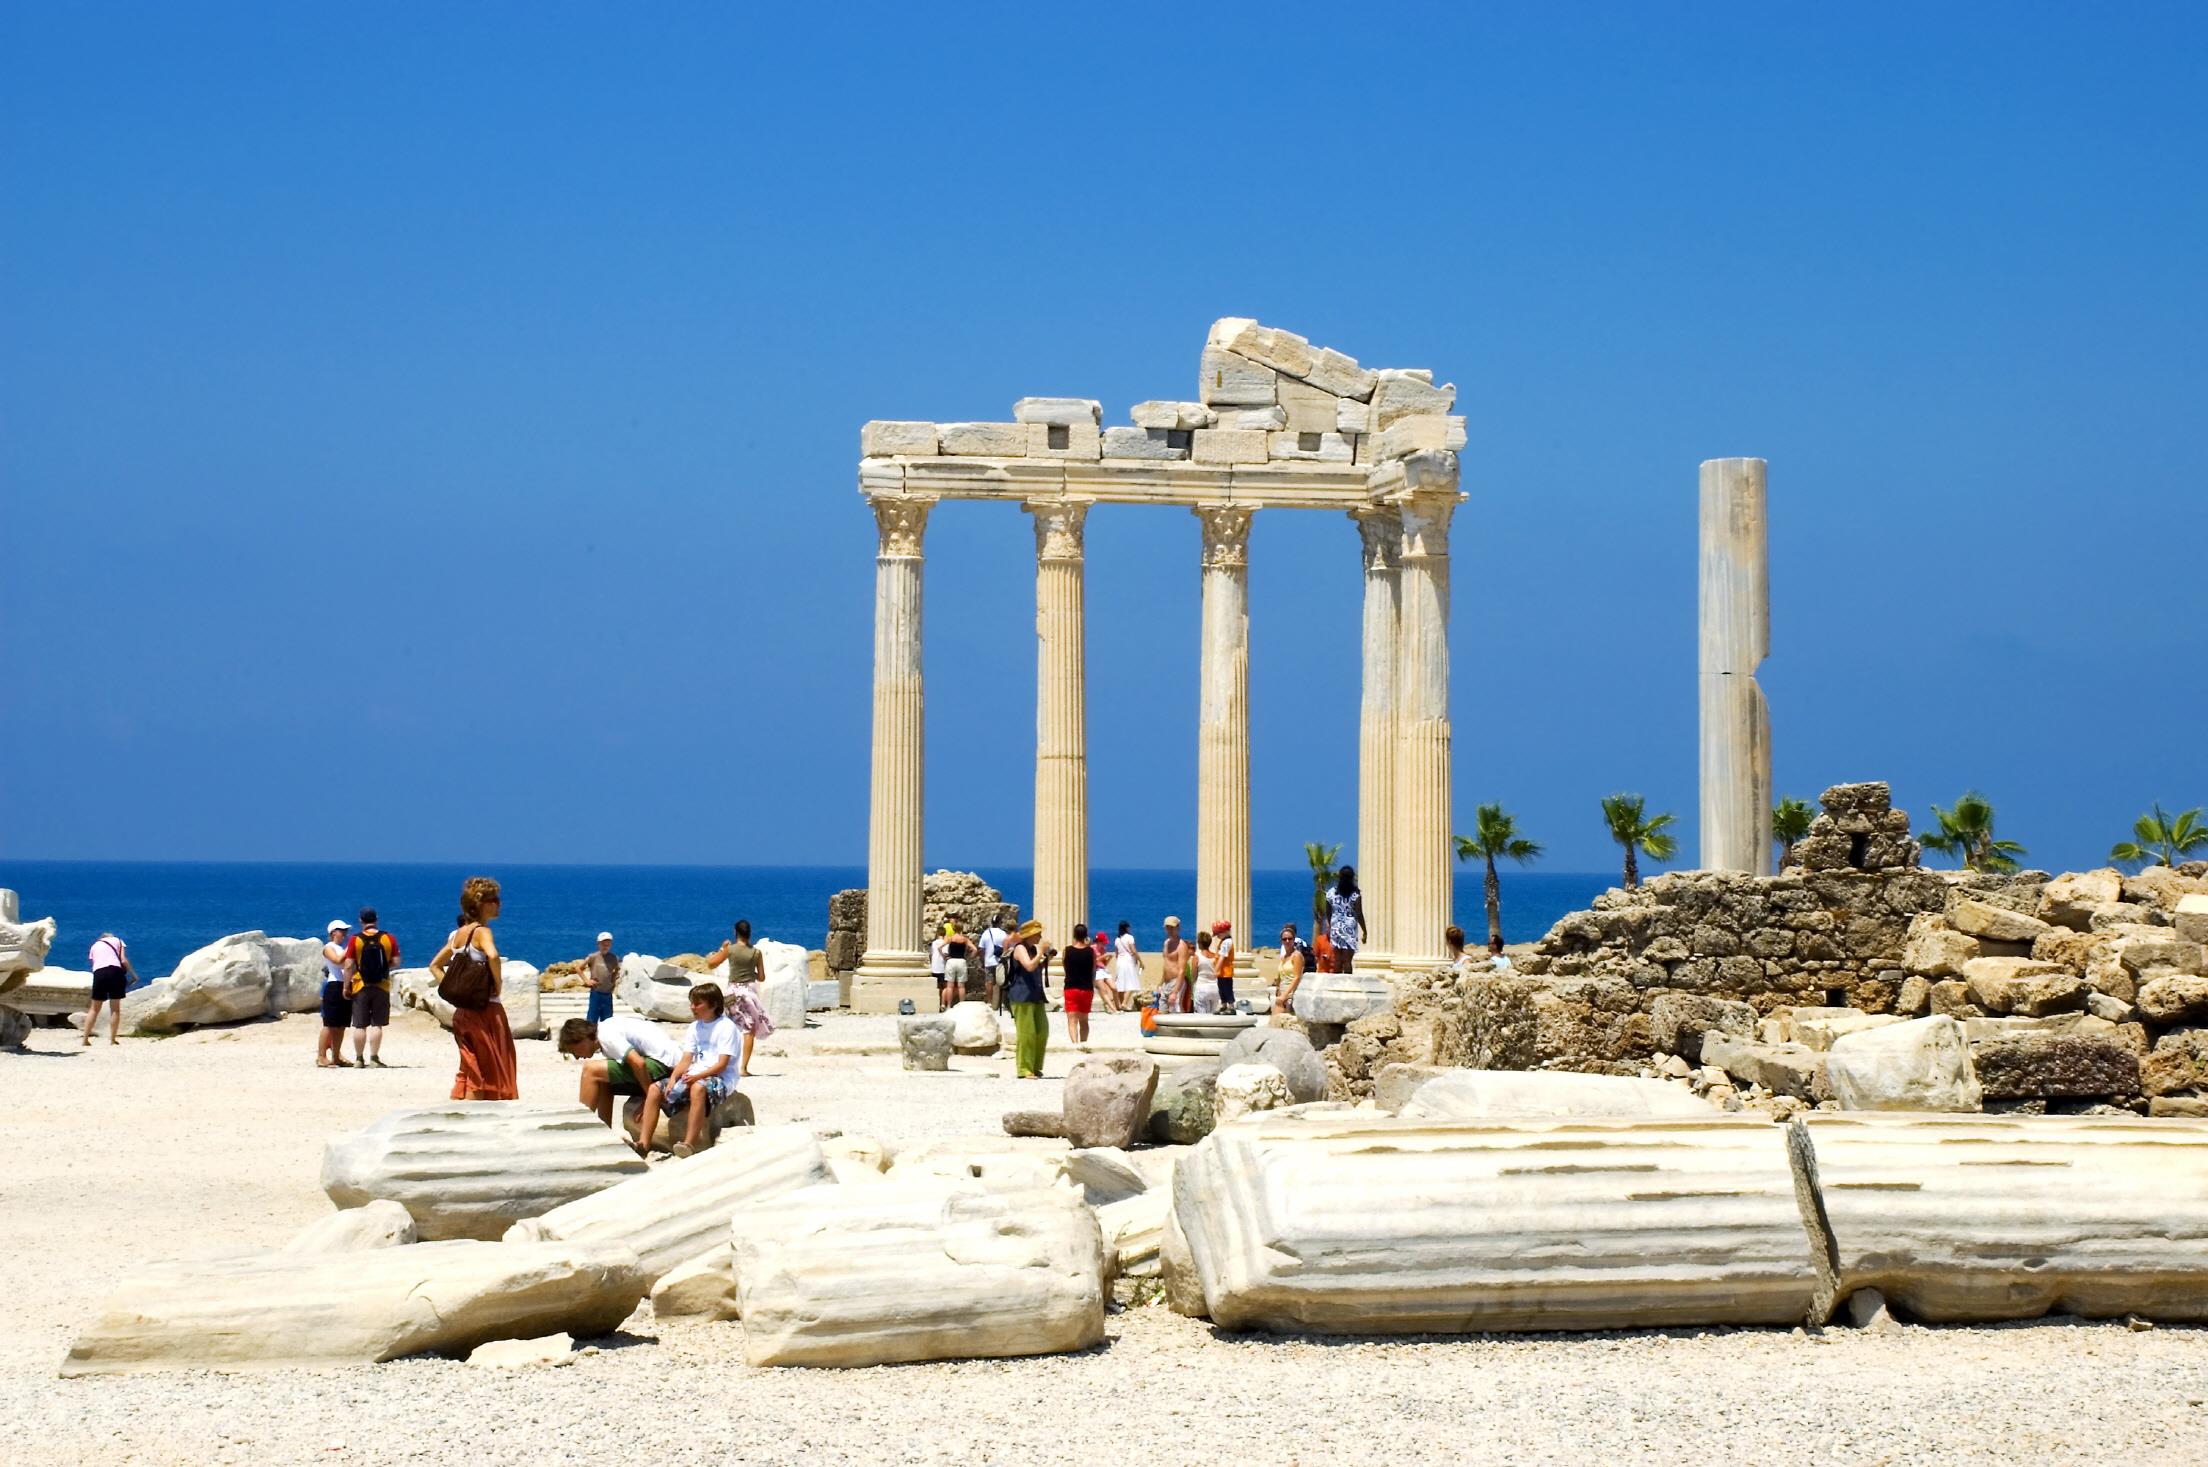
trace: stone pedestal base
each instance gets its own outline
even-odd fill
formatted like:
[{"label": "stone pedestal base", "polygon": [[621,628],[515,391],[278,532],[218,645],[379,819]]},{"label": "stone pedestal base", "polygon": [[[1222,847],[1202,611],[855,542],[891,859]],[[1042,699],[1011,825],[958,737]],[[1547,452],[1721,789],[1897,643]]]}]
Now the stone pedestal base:
[{"label": "stone pedestal base", "polygon": [[1298,987],[1291,1005],[1295,1016],[1309,1024],[1346,1024],[1373,1013],[1387,1012],[1393,1004],[1394,990],[1387,976],[1366,969],[1363,953],[1358,954],[1358,971],[1345,974],[1324,973],[1307,976]]},{"label": "stone pedestal base", "polygon": [[900,1000],[911,999],[918,1014],[933,1014],[937,1005],[937,990],[924,953],[867,953],[852,978],[847,1004],[850,1011],[860,1013],[897,1013]]}]

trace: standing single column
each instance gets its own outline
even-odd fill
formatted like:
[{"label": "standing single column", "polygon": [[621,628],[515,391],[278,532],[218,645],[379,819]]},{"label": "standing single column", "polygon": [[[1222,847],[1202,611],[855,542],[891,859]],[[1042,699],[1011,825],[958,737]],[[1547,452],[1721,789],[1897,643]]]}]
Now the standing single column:
[{"label": "standing single column", "polygon": [[1359,734],[1359,796],[1356,859],[1360,889],[1369,894],[1365,904],[1367,931],[1356,958],[1357,969],[1384,972],[1392,961],[1394,926],[1395,763],[1397,738],[1396,689],[1399,628],[1401,516],[1394,508],[1378,506],[1352,511],[1362,542],[1364,572],[1362,670]]},{"label": "standing single column", "polygon": [[[1253,946],[1250,843],[1248,677],[1247,544],[1254,509],[1242,506],[1207,505],[1194,508],[1202,526],[1202,644],[1200,672],[1197,919],[1206,930],[1220,918],[1231,922],[1238,953]],[[1245,958],[1237,962],[1238,976],[1254,974],[1254,965]]]},{"label": "standing single column", "polygon": [[1769,626],[1766,461],[1754,457],[1705,460],[1700,467],[1699,646],[1700,769],[1700,863],[1703,868],[1770,875],[1772,859],[1772,781],[1768,706],[1755,674],[1768,653]]},{"label": "standing single column", "polygon": [[1035,810],[1032,917],[1043,922],[1046,938],[1060,946],[1069,942],[1073,924],[1087,921],[1087,805],[1086,801],[1084,527],[1088,503],[1080,501],[1033,501],[1024,506],[1033,517],[1037,549],[1037,675]]},{"label": "standing single column", "polygon": [[1400,605],[1396,692],[1397,739],[1395,768],[1396,822],[1393,966],[1399,972],[1439,966],[1447,957],[1443,935],[1450,922],[1453,871],[1451,749],[1448,643],[1449,589],[1448,527],[1457,499],[1453,455],[1435,455],[1451,460],[1445,472],[1435,474],[1434,487],[1414,486],[1396,501],[1401,516]]},{"label": "standing single column", "polygon": [[912,998],[926,1012],[933,988],[921,942],[923,810],[922,543],[931,498],[877,497],[870,501],[878,522],[867,932],[867,946],[853,981],[852,1006],[860,1011],[891,1012],[901,998]]}]

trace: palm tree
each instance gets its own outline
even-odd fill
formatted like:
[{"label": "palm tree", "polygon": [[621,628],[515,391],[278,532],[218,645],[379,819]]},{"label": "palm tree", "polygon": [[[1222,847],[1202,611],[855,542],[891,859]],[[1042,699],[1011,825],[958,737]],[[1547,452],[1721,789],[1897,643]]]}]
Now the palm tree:
[{"label": "palm tree", "polygon": [[1476,837],[1455,836],[1457,857],[1460,861],[1479,856],[1485,861],[1484,893],[1489,932],[1488,944],[1491,953],[1501,953],[1503,946],[1500,918],[1499,880],[1495,862],[1500,855],[1524,865],[1536,859],[1543,853],[1540,845],[1517,835],[1514,818],[1505,812],[1499,803],[1478,805],[1476,813]]},{"label": "palm tree", "polygon": [[1639,886],[1638,853],[1644,853],[1654,861],[1668,860],[1676,851],[1675,837],[1668,830],[1676,817],[1668,812],[1649,817],[1645,815],[1645,801],[1641,795],[1616,794],[1602,798],[1602,811],[1612,838],[1624,847],[1623,884],[1630,889]]},{"label": "palm tree", "polygon": [[1926,848],[1959,860],[1965,868],[1988,873],[2007,873],[2019,870],[2019,859],[2028,852],[2019,842],[1995,838],[1995,812],[1988,799],[1974,791],[1966,791],[1949,810],[1935,804],[1931,807],[1940,829],[1920,833],[1918,838]]},{"label": "palm tree", "polygon": [[1782,845],[1778,867],[1782,870],[1791,864],[1795,845],[1808,834],[1813,817],[1811,809],[1805,801],[1794,797],[1782,797],[1772,812],[1772,834]]},{"label": "palm tree", "polygon": [[2111,848],[2111,862],[2135,862],[2175,867],[2188,856],[2208,849],[2208,825],[2202,822],[2202,808],[2196,807],[2179,813],[2174,819],[2165,812],[2157,801],[2149,813],[2141,816],[2133,825],[2135,840],[2120,842]]},{"label": "palm tree", "polygon": [[1341,848],[1340,842],[1330,846],[1307,842],[1304,847],[1314,884],[1314,932],[1322,930],[1327,916],[1327,893],[1335,878],[1335,862]]}]

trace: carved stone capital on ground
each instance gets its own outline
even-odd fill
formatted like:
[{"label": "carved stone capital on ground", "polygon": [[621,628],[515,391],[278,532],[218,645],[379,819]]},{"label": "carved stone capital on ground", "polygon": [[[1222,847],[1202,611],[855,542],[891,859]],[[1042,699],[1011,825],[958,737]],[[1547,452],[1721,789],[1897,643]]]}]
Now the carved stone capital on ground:
[{"label": "carved stone capital on ground", "polygon": [[1192,509],[1201,522],[1203,539],[1202,564],[1205,569],[1238,569],[1246,567],[1248,536],[1255,511],[1253,507],[1238,505],[1197,505]]}]

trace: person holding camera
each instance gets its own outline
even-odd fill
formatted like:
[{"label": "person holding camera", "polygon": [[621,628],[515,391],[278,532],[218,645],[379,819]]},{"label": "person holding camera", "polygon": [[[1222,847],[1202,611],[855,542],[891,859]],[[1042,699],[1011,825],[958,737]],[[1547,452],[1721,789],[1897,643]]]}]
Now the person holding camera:
[{"label": "person holding camera", "polygon": [[1016,1036],[1015,1055],[1017,1078],[1041,1078],[1047,1042],[1048,1022],[1045,1008],[1048,964],[1057,951],[1042,941],[1042,923],[1030,919],[1018,929],[1016,940],[1008,955],[1006,993],[1014,1023]]}]

